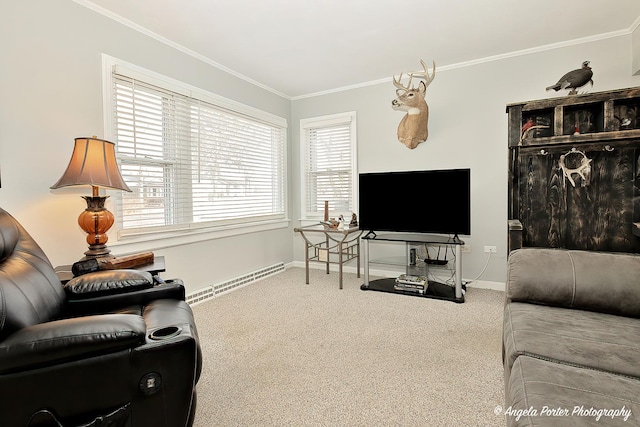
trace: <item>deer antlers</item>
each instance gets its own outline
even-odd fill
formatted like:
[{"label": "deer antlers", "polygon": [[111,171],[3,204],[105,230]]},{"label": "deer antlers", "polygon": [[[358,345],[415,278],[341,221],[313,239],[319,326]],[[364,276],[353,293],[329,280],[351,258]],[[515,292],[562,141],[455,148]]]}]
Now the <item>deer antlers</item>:
[{"label": "deer antlers", "polygon": [[420,62],[423,67],[423,71],[418,71],[408,72],[409,80],[406,86],[402,85],[401,81],[403,73],[400,73],[399,78],[396,80],[395,76],[393,76],[393,84],[397,89],[396,93],[400,90],[405,91],[412,89],[411,83],[414,76],[424,79],[425,89],[428,87],[435,77],[436,69],[436,65],[434,60],[433,63],[433,70],[431,74],[429,74],[427,66],[421,58]]},{"label": "deer antlers", "polygon": [[[409,80],[406,86],[401,83],[403,74],[401,73],[398,79],[393,76],[393,83],[396,88],[397,98],[391,102],[393,110],[402,111],[406,113],[398,126],[398,140],[406,146],[411,149],[415,148],[418,144],[427,140],[428,136],[428,128],[429,108],[425,100],[425,94],[427,86],[432,82],[435,77],[435,60],[433,63],[433,71],[430,75],[424,60],[420,60],[424,71],[418,71],[408,72]],[[414,77],[423,79],[415,89],[412,85],[412,81]]]}]

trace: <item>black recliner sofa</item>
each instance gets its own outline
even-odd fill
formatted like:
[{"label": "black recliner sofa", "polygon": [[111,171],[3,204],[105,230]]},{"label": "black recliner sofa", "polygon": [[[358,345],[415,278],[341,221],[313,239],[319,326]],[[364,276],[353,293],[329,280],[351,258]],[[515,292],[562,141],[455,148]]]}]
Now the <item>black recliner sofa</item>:
[{"label": "black recliner sofa", "polygon": [[194,317],[185,299],[184,287],[178,279],[157,284],[150,273],[134,270],[100,271],[79,276],[63,285],[43,251],[18,222],[0,207],[0,426],[168,426],[173,427],[191,425],[195,411],[195,389],[201,371],[202,361]]}]

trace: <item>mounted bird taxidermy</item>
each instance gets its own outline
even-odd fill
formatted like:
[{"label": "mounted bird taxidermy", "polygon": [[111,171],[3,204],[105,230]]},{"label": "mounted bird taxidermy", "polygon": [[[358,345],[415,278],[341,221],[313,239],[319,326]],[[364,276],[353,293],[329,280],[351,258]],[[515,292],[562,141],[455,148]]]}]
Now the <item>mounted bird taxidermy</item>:
[{"label": "mounted bird taxidermy", "polygon": [[592,78],[593,74],[592,69],[589,65],[591,61],[584,61],[581,68],[569,72],[562,76],[555,85],[547,87],[546,90],[555,90],[556,92],[562,89],[571,89],[567,95],[573,95],[577,94],[577,90],[590,82],[593,87],[593,82]]},{"label": "mounted bird taxidermy", "polygon": [[[416,148],[418,144],[427,140],[428,136],[428,127],[429,109],[425,99],[426,89],[435,77],[436,69],[435,60],[433,63],[433,70],[430,75],[424,61],[420,60],[423,67],[423,71],[408,72],[409,79],[406,86],[402,84],[402,79],[403,73],[401,73],[398,79],[393,76],[393,83],[396,88],[397,98],[392,101],[392,109],[406,112],[399,125],[397,132],[398,140],[407,147],[411,149]],[[412,81],[414,77],[422,79],[416,89],[412,85]]]}]

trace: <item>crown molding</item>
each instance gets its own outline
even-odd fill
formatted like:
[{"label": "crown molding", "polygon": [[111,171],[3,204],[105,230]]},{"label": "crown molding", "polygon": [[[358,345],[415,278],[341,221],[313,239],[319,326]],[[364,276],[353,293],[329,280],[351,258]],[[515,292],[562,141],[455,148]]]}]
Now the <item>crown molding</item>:
[{"label": "crown molding", "polygon": [[291,101],[291,97],[238,72],[219,63],[199,53],[185,47],[162,36],[140,25],[106,9],[103,8],[88,0],[71,0],[74,2],[104,16],[143,34],[196,59],[247,82],[266,90]]},{"label": "crown molding", "polygon": [[[288,100],[293,101],[330,94],[391,82],[391,77],[336,88],[318,92],[295,96],[287,95],[234,70],[214,61],[207,57],[170,40],[138,24],[99,6],[88,0],[71,0],[76,3],[156,40],[231,75]],[[629,35],[640,26],[640,15],[629,28],[591,36],[564,41],[506,53],[476,59],[442,66],[438,66],[438,72],[469,67],[486,63],[572,46],[602,40]]]}]

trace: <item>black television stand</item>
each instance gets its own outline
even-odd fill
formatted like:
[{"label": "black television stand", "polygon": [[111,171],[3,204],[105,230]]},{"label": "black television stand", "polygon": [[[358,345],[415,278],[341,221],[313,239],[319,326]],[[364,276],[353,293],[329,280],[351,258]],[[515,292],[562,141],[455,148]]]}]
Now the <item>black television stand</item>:
[{"label": "black television stand", "polygon": [[376,233],[372,230],[371,230],[362,238],[371,239],[375,239],[376,235]]},{"label": "black television stand", "polygon": [[[364,283],[361,287],[362,290],[369,290],[430,298],[447,300],[459,303],[464,303],[462,279],[461,248],[465,243],[458,236],[450,237],[438,235],[413,233],[391,233],[377,234],[372,231],[363,236]],[[427,289],[424,293],[395,289],[395,278],[386,278],[369,281],[370,254],[369,247],[371,242],[404,242],[406,247],[406,273],[410,274],[409,254],[411,245],[421,244],[453,246],[455,257],[455,285],[451,286],[447,284],[429,280]]]}]

